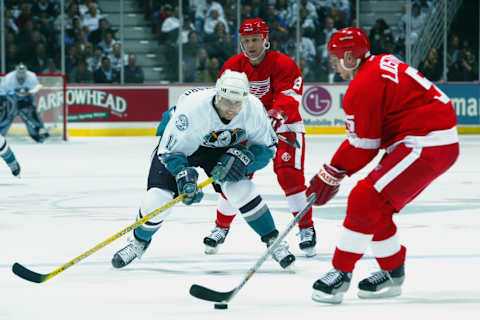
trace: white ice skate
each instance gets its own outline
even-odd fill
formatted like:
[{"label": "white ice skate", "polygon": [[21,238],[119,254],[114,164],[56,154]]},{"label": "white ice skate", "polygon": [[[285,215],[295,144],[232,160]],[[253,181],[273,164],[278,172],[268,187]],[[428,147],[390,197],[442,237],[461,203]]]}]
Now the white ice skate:
[{"label": "white ice skate", "polygon": [[309,227],[311,228],[306,228],[302,229],[296,234],[300,236],[299,248],[304,252],[307,257],[312,257],[316,255],[316,249],[315,251],[316,241],[316,233],[314,227]]},{"label": "white ice skate", "polygon": [[212,233],[204,238],[205,249],[205,253],[208,254],[216,254],[218,251],[220,243],[221,244],[223,244],[229,231],[229,229],[227,229],[221,228],[217,226],[210,232]]},{"label": "white ice skate", "polygon": [[120,250],[114,255],[112,259],[112,263],[113,267],[118,268],[122,268],[129,264],[136,258],[140,258],[148,247],[151,241],[148,242],[135,238],[128,240],[129,244]]}]

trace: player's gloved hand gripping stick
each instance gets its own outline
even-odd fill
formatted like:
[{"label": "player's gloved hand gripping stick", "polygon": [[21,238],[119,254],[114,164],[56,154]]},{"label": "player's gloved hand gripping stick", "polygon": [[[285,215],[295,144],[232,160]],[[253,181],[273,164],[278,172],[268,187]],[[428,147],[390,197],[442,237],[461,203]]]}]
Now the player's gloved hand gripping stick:
[{"label": "player's gloved hand gripping stick", "polygon": [[[173,199],[169,202],[119,232],[102,242],[51,272],[46,274],[41,274],[33,271],[16,262],[12,267],[13,273],[26,280],[37,283],[41,283],[46,281],[81,261],[92,254],[129,232],[137,228],[155,216],[168,209],[181,201],[187,196],[184,192],[177,197]],[[202,182],[195,187],[199,190],[212,183],[217,177],[214,176]]]},{"label": "player's gloved hand gripping stick", "polygon": [[193,167],[185,167],[176,174],[175,179],[177,183],[178,193],[181,194],[186,194],[182,200],[184,204],[189,205],[195,203],[199,203],[202,199],[204,195],[202,189],[197,187],[198,173]]},{"label": "player's gloved hand gripping stick", "polygon": [[326,203],[331,199],[338,193],[340,184],[342,180],[346,175],[345,171],[336,168],[328,164],[324,164],[320,169],[320,171],[311,179],[310,184],[306,192],[307,196],[311,194],[315,193],[317,198],[315,205],[322,205]]},{"label": "player's gloved hand gripping stick", "polygon": [[296,148],[300,148],[298,141],[292,141],[282,136],[278,133],[277,132],[280,127],[287,121],[288,117],[288,115],[282,110],[271,108],[267,113],[270,118],[272,127],[277,134],[278,139]]}]

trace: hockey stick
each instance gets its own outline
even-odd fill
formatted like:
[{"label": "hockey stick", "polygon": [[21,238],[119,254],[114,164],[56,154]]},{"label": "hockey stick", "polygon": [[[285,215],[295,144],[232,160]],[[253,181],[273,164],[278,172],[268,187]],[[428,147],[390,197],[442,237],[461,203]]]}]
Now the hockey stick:
[{"label": "hockey stick", "polygon": [[206,301],[219,302],[225,309],[227,303],[232,299],[255,273],[272,253],[277,248],[280,243],[303,216],[307,213],[314,203],[316,199],[316,196],[313,192],[307,199],[307,205],[291,220],[287,226],[268,249],[266,251],[257,261],[254,266],[250,268],[240,283],[233,290],[226,292],[217,291],[195,284],[190,287],[190,294],[195,297]]},{"label": "hockey stick", "polygon": [[279,134],[277,134],[278,139],[298,149],[299,147],[300,149],[300,146],[297,140],[293,141],[290,140],[284,137]]},{"label": "hockey stick", "polygon": [[[46,274],[37,273],[16,262],[12,267],[13,273],[26,280],[37,283],[41,283],[46,281],[69,268],[109,244],[132,230],[137,228],[155,216],[168,209],[181,201],[185,196],[185,194],[181,194],[166,204],[147,215],[114,235],[70,261],[51,272]],[[197,185],[197,188],[203,188],[213,182],[215,178],[211,177]]]}]

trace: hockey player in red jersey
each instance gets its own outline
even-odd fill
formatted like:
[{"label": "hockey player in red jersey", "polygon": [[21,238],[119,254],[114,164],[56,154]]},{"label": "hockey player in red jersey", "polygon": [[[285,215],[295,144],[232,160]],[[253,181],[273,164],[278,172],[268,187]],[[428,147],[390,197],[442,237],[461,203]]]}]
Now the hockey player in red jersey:
[{"label": "hockey player in red jersey", "polygon": [[352,175],[367,165],[382,148],[386,151],[378,164],[365,178],[360,180],[349,194],[346,215],[341,236],[337,244],[333,258],[333,269],[313,284],[313,300],[330,303],[340,303],[349,287],[355,264],[369,246],[381,269],[358,283],[358,296],[365,299],[398,296],[405,276],[404,267],[406,248],[399,242],[396,226],[391,217],[417,196],[433,181],[455,163],[459,153],[455,111],[449,98],[439,89],[415,69],[390,54],[371,56],[368,37],[363,30],[356,28],[344,28],[334,34],[328,44],[328,51],[337,70],[344,79],[351,80],[343,100],[343,107],[346,114],[347,138],[339,147],[328,165],[324,164],[310,182],[307,194],[316,193],[316,205],[323,205],[335,195],[343,178]]},{"label": "hockey player in red jersey", "polygon": [[[305,135],[305,130],[299,109],[303,91],[303,81],[301,73],[297,65],[290,57],[277,52],[268,50],[270,46],[268,35],[269,29],[265,22],[259,18],[244,20],[239,30],[240,43],[243,53],[234,56],[225,62],[220,73],[228,69],[247,73],[251,93],[262,101],[271,119],[273,128],[278,135],[291,141],[297,141],[300,146],[295,147],[281,140],[279,142],[273,164],[277,179],[287,198],[290,211],[295,215],[306,205],[304,169]],[[207,254],[217,253],[218,245],[223,243],[233,220],[238,211],[232,207],[225,198],[221,196],[218,206],[216,224],[210,235],[204,238]],[[309,256],[315,255],[316,235],[312,218],[312,209],[299,221],[300,237],[299,247]]]}]

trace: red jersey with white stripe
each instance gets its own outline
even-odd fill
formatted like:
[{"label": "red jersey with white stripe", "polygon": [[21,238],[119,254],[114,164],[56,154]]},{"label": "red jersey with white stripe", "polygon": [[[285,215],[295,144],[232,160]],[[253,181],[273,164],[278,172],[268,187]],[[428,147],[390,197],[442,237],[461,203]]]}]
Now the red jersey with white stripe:
[{"label": "red jersey with white stripe", "polygon": [[333,158],[331,164],[335,167],[346,171],[350,175],[357,171],[370,162],[380,149],[386,148],[387,152],[400,142],[404,142],[420,146],[434,146],[445,145],[458,142],[456,127],[456,114],[450,99],[439,89],[414,68],[400,61],[392,55],[372,56],[366,60],[350,83],[343,100],[343,106],[346,116],[347,139],[339,148]]},{"label": "red jersey with white stripe", "polygon": [[273,51],[267,51],[265,58],[258,66],[253,66],[248,59],[243,53],[233,56],[224,63],[219,76],[227,69],[240,72],[245,72],[249,80],[250,92],[261,100],[267,110],[273,108],[283,110],[288,116],[286,123],[277,132],[305,132],[303,122],[299,111],[303,90],[303,81],[301,73],[294,60],[283,54]]}]

